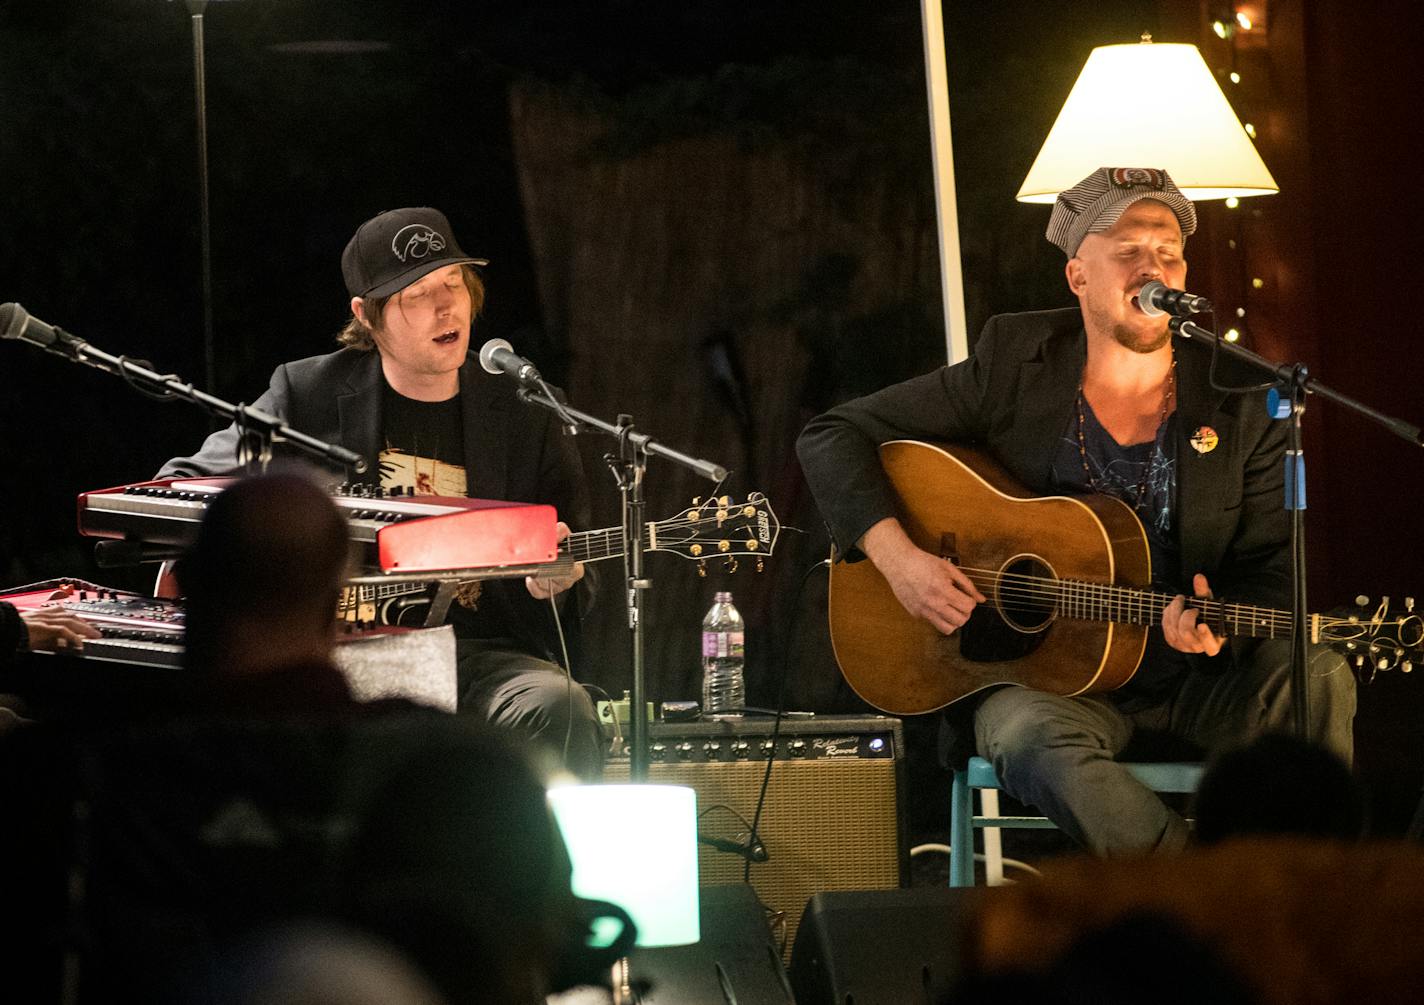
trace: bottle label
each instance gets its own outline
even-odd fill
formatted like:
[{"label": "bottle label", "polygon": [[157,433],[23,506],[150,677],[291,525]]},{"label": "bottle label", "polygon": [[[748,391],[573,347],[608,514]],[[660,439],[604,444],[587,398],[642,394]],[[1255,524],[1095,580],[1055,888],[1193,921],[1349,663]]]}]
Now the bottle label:
[{"label": "bottle label", "polygon": [[709,631],[702,634],[702,654],[704,658],[724,658],[731,657],[740,658],[744,656],[744,632]]}]

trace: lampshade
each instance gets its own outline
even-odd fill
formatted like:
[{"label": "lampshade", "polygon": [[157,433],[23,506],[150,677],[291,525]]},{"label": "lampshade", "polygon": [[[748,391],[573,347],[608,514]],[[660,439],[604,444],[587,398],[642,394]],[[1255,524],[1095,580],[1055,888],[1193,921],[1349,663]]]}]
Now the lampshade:
[{"label": "lampshade", "polygon": [[594,784],[551,788],[547,794],[573,863],[572,887],[577,896],[610,901],[624,908],[638,925],[638,946],[669,946],[696,943],[700,940],[696,799],[695,790],[684,786],[644,784]]},{"label": "lampshade", "polygon": [[1195,45],[1156,44],[1144,39],[1143,43],[1105,46],[1094,48],[1016,197],[1021,202],[1047,203],[1100,167],[1145,167],[1165,169],[1189,200],[1203,200],[1271,194],[1279,189]]}]

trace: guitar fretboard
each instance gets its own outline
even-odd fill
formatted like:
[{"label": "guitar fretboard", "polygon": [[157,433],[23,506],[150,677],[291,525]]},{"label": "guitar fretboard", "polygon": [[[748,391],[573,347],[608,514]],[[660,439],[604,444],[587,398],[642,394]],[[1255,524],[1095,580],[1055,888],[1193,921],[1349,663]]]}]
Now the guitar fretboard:
[{"label": "guitar fretboard", "polygon": [[[964,569],[987,596],[992,592],[1006,615],[1021,622],[1023,614],[1043,616],[1051,612],[1060,618],[1148,626],[1159,624],[1165,608],[1173,601],[1174,595],[1138,588],[1020,574]],[[1268,638],[1289,638],[1292,630],[1292,613],[1274,608],[1189,597],[1187,603],[1216,634]],[[1308,615],[1311,639],[1317,639],[1322,625],[1321,615]]]},{"label": "guitar fretboard", "polygon": [[[1133,588],[1074,581],[1054,581],[1045,587],[1052,593],[1055,609],[1064,616],[1077,619],[1151,626],[1160,622],[1163,611],[1174,599],[1173,595]],[[1190,597],[1188,606],[1199,611],[1201,620],[1218,634],[1268,638],[1290,637],[1293,618],[1290,613],[1271,608]],[[1319,616],[1311,615],[1312,623]]]}]

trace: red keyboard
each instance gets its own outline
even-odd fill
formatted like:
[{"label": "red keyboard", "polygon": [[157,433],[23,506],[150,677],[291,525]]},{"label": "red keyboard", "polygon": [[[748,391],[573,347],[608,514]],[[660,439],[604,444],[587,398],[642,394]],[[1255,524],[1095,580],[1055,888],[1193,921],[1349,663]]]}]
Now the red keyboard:
[{"label": "red keyboard", "polygon": [[[386,573],[408,573],[542,565],[558,559],[556,532],[557,514],[553,506],[455,497],[391,495],[334,495],[333,500],[348,519],[352,540],[366,546],[366,565]],[[79,532],[87,536],[136,540],[155,545],[185,547],[192,544],[209,502],[232,480],[220,477],[153,481],[82,493],[78,500]]]}]

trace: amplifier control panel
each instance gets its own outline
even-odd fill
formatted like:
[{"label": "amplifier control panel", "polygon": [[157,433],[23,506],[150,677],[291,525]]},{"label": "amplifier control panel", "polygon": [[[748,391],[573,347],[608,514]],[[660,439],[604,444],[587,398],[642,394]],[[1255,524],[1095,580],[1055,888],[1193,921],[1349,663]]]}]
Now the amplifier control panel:
[{"label": "amplifier control panel", "polygon": [[[843,760],[892,759],[902,756],[902,731],[899,719],[869,715],[865,716],[818,716],[783,720],[774,737],[772,719],[763,715],[739,720],[724,718],[701,722],[654,722],[649,727],[649,761],[653,763],[699,763],[780,760]],[[613,754],[613,761],[628,759],[629,740],[625,730],[619,750]]]}]

